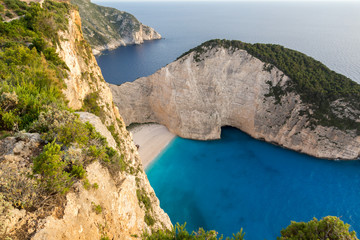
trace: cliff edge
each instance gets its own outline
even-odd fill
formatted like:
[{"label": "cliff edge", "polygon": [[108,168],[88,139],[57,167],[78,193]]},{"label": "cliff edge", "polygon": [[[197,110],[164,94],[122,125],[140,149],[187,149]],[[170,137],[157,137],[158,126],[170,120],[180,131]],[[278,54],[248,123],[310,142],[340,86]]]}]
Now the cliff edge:
[{"label": "cliff edge", "polygon": [[90,43],[94,54],[100,54],[101,51],[109,49],[109,50],[114,49],[120,46],[125,46],[131,44],[140,44],[147,40],[161,39],[161,35],[152,28],[143,24],[136,19],[132,14],[112,8],[100,6],[92,3],[88,0],[71,0],[71,2],[79,7],[80,15],[82,19],[82,31],[83,29],[85,39]]},{"label": "cliff edge", "polygon": [[[264,58],[260,53],[264,52],[271,56],[272,51],[278,51],[277,57],[282,53],[289,58],[288,51],[318,65],[318,62],[302,54],[276,46],[258,45],[245,44],[239,41],[212,40],[186,53],[174,62],[161,69],[151,76],[141,78],[131,83],[126,83],[119,86],[110,85],[114,97],[114,101],[127,125],[134,123],[156,122],[164,125],[172,132],[184,138],[206,140],[220,138],[221,126],[233,126],[247,133],[253,137],[320,158],[337,159],[358,159],[360,154],[359,117],[359,85],[349,80],[344,80],[344,84],[349,86],[351,93],[344,93],[344,97],[333,99],[326,98],[326,94],[321,95],[325,90],[319,88],[320,93],[313,98],[328,99],[317,102],[309,101],[308,93],[301,92],[298,81],[291,78],[269,61],[262,61],[253,55],[257,55]],[[356,104],[349,103],[350,99]],[[337,74],[334,78],[341,78]],[[257,49],[266,49],[261,52]],[[291,69],[296,68],[294,63]]]},{"label": "cliff edge", "polygon": [[162,209],[143,169],[137,150],[113,101],[111,92],[101,73],[89,45],[82,35],[80,15],[76,8],[67,1],[62,0],[56,1],[46,0],[42,2],[13,0],[0,2],[2,9],[13,14],[14,21],[0,21],[0,28],[8,30],[1,33],[0,44],[0,134],[0,239],[137,239],[145,232],[151,232],[160,229],[171,229],[172,225],[168,216]]}]

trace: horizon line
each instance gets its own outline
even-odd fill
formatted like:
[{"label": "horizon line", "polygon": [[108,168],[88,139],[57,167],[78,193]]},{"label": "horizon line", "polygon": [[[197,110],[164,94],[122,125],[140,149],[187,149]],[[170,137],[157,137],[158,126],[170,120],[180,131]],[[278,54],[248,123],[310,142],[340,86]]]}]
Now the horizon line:
[{"label": "horizon line", "polygon": [[123,2],[128,2],[126,3],[135,2],[184,2],[289,2],[287,3],[294,2],[310,2],[308,3],[315,2],[355,2],[360,3],[360,1],[358,0],[91,0],[91,2],[118,2],[116,3]]}]

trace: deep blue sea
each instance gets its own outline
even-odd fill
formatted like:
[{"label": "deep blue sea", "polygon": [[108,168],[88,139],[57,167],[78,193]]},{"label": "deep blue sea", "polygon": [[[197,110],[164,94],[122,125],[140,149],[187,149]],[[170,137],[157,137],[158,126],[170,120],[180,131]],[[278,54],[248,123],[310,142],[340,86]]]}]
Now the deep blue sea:
[{"label": "deep blue sea", "polygon": [[[191,231],[203,227],[208,230],[213,229],[227,237],[243,228],[246,233],[246,240],[274,239],[279,236],[280,230],[290,224],[290,220],[299,221],[309,221],[314,217],[321,218],[328,215],[335,215],[351,225],[360,234],[360,161],[345,162],[321,160],[291,151],[256,140],[233,128],[223,128],[222,139],[215,141],[198,141],[176,138],[147,170],[148,177],[160,201],[161,206],[169,215],[173,223],[180,222],[187,222],[187,229]],[[97,59],[106,81],[116,84],[134,80],[139,77],[150,75],[160,68],[171,62],[184,52],[207,40],[215,38],[237,39],[247,42],[276,43],[305,53],[322,62],[332,69],[343,74],[360,83],[360,2],[315,2],[270,3],[260,2],[182,2],[146,2],[105,3],[101,4],[130,12],[145,24],[153,27],[162,34],[165,39],[147,42],[142,45],[123,47],[105,53]]]},{"label": "deep blue sea", "polygon": [[173,61],[183,53],[205,41],[216,38],[239,40],[251,43],[267,43],[280,44],[286,47],[300,51],[319,60],[332,69],[360,83],[360,2],[276,2],[222,2],[137,2],[107,3],[101,2],[102,5],[114,7],[134,14],[141,22],[156,29],[165,39],[148,42],[143,45],[124,47],[108,52],[97,58],[106,81],[116,84],[120,84],[127,81],[132,81],[139,77],[150,75],[160,68]]}]

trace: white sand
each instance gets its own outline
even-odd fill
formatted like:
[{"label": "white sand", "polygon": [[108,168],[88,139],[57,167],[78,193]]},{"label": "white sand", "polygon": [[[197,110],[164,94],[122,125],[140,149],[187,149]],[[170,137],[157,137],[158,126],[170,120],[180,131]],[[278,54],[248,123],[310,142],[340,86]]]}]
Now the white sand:
[{"label": "white sand", "polygon": [[129,130],[132,134],[134,143],[140,146],[138,150],[144,169],[146,169],[149,165],[161,152],[174,138],[176,136],[168,130],[165,126],[158,124],[146,124],[140,125]]}]

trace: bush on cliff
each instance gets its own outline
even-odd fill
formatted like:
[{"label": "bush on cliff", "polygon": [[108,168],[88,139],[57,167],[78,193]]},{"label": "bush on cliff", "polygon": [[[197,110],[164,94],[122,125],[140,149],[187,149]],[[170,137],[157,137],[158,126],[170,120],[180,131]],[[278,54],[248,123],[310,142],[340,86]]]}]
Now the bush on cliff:
[{"label": "bush on cliff", "polygon": [[[350,107],[356,110],[360,110],[360,85],[348,78],[331,70],[320,62],[300,52],[286,48],[282,46],[273,44],[252,44],[236,41],[215,39],[206,42],[196,47],[181,55],[178,59],[193,52],[195,61],[198,62],[202,61],[202,54],[210,49],[217,47],[222,47],[231,51],[238,49],[246,50],[250,54],[255,57],[264,62],[264,71],[272,72],[271,71],[275,65],[279,69],[292,80],[286,86],[279,88],[281,86],[270,86],[270,91],[268,96],[274,96],[277,104],[281,104],[281,97],[293,91],[300,95],[302,101],[310,106],[311,110],[306,113],[313,124],[327,126],[334,126],[343,130],[357,130],[358,135],[360,132],[360,123],[356,121],[360,116],[354,112],[353,118],[340,117],[332,111],[335,107],[331,104],[336,100],[340,100]],[[337,111],[344,112],[340,106]]]},{"label": "bush on cliff", "polygon": [[61,150],[61,146],[53,141],[45,146],[43,152],[39,156],[34,159],[34,163],[33,170],[35,174],[39,174],[40,178],[40,184],[45,184],[47,190],[54,192],[66,193],[69,189],[71,182],[70,174],[64,171],[67,165],[62,159],[63,152]]},{"label": "bush on cliff", "polygon": [[[145,233],[142,235],[142,239],[145,240],[220,240],[224,239],[223,236],[218,236],[217,232],[213,230],[209,231],[205,231],[205,230],[201,228],[196,232],[189,233],[186,229],[186,223],[182,225],[181,226],[178,222],[173,228],[172,230],[160,230],[156,232],[151,234]],[[242,228],[237,234],[233,234],[232,238],[227,237],[226,240],[244,240],[244,234]]]},{"label": "bush on cliff", "polygon": [[304,239],[309,240],[316,240],[320,239],[329,240],[358,240],[355,231],[349,231],[350,225],[346,224],[337,217],[327,216],[320,220],[320,221],[315,218],[307,223],[303,222],[293,222],[285,229],[281,231],[281,237],[278,238],[278,240],[300,240]]},{"label": "bush on cliff", "polygon": [[[307,223],[301,222],[293,222],[285,229],[281,230],[281,236],[276,239],[280,240],[358,240],[355,231],[349,231],[350,225],[346,224],[337,217],[331,216],[327,216],[320,220],[320,221],[315,218]],[[185,239],[190,240],[194,239],[199,240],[222,240],[224,236],[220,236],[214,231],[205,231],[201,228],[196,232],[189,233],[186,229],[186,222],[183,226],[178,223],[170,230],[160,230],[151,234],[145,233],[141,236],[143,240],[181,240]],[[226,240],[244,240],[244,234],[242,229],[237,234],[233,234],[232,238],[226,238]]]},{"label": "bush on cliff", "polygon": [[[52,193],[65,193],[76,179],[86,179],[85,168],[89,163],[98,160],[110,169],[126,170],[127,166],[122,155],[113,149],[109,148],[105,139],[88,123],[82,123],[72,110],[67,107],[67,103],[61,91],[66,87],[63,80],[67,75],[68,68],[55,51],[60,39],[58,32],[67,28],[70,10],[72,6],[66,2],[45,1],[41,8],[39,3],[33,3],[27,4],[18,0],[0,0],[0,5],[14,13],[17,9],[22,10],[22,18],[8,22],[0,22],[0,131],[9,134],[22,130],[41,133],[42,139],[48,143],[38,158],[34,159],[34,172],[39,178],[39,185],[45,186]],[[100,114],[102,109],[97,106],[98,93],[96,93],[87,97],[85,101],[86,110]],[[77,150],[83,150],[82,155],[76,154]]]}]

